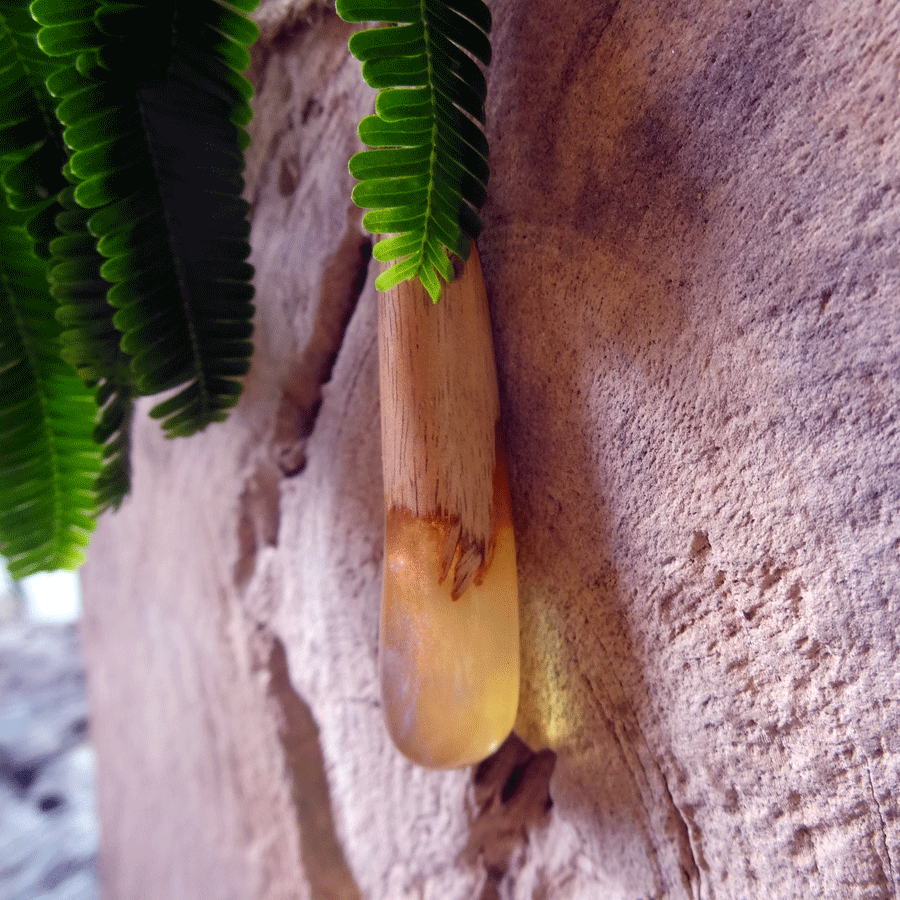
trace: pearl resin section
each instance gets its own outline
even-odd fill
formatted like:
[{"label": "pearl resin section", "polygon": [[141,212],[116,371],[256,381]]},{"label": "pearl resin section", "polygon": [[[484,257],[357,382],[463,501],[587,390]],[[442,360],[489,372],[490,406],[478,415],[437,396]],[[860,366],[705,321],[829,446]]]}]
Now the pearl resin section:
[{"label": "pearl resin section", "polygon": [[388,730],[397,747],[412,761],[429,768],[450,768],[476,763],[494,751],[510,733],[516,716],[519,691],[519,632],[516,564],[513,531],[508,520],[497,530],[493,557],[485,572],[457,600],[452,599],[452,577],[440,578],[441,557],[449,526],[421,520],[397,509],[388,513],[380,641],[382,699]]}]

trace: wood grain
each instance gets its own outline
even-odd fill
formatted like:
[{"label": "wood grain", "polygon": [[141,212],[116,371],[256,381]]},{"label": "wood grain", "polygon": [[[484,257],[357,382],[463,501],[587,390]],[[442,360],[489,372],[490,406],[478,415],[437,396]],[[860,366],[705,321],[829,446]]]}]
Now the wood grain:
[{"label": "wood grain", "polygon": [[454,571],[454,596],[459,596],[490,562],[495,535],[494,480],[498,467],[497,428],[499,404],[489,313],[478,252],[474,247],[460,274],[445,289],[440,301],[435,305],[417,279],[406,281],[379,296],[379,344],[382,412],[382,444],[386,511],[407,511],[415,517],[443,524],[446,530],[442,579],[459,551]]}]

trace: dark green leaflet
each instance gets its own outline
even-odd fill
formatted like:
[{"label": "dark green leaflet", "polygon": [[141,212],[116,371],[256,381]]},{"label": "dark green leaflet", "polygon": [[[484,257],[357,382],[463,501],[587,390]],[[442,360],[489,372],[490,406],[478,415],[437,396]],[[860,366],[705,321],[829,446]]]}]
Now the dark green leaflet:
[{"label": "dark green leaflet", "polygon": [[117,506],[130,487],[128,445],[134,397],[172,388],[180,390],[153,410],[170,436],[189,434],[226,417],[241,392],[239,378],[249,369],[253,312],[247,205],[240,195],[252,89],[242,74],[258,29],[244,14],[257,5],[249,0],[0,0],[0,373],[0,546],[15,575],[77,564],[98,511]]},{"label": "dark green leaflet", "polygon": [[[122,332],[121,350],[129,355],[133,393],[150,394],[180,386],[182,391],[153,410],[170,436],[190,434],[225,418],[241,392],[237,378],[249,369],[253,312],[247,203],[242,199],[243,148],[249,140],[243,126],[249,119],[249,86],[239,72],[250,63],[245,44],[255,40],[256,25],[219,0],[141,0],[127,4],[105,0],[35,0],[31,10],[42,24],[37,40],[47,53],[60,59],[59,70],[48,81],[71,155],[67,169],[78,205],[93,212],[86,224],[106,262],[99,268],[101,277],[112,284],[106,296],[113,309],[112,325]],[[53,269],[60,280],[69,274],[60,264]],[[92,302],[69,293],[67,303]]]}]

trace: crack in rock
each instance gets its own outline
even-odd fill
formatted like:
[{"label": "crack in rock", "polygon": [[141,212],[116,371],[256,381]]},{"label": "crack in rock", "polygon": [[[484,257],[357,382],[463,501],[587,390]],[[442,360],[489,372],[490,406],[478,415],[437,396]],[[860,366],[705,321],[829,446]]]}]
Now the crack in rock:
[{"label": "crack in rock", "polygon": [[269,684],[268,694],[274,710],[287,773],[291,783],[291,791],[300,839],[302,865],[309,882],[312,897],[333,900],[360,900],[361,894],[346,860],[336,832],[324,759],[319,739],[319,730],[309,707],[294,688],[290,678],[286,650],[281,640],[270,632],[271,642],[268,663]]},{"label": "crack in rock", "polygon": [[259,551],[264,548],[277,546],[280,524],[280,485],[281,473],[270,461],[262,461],[245,481],[239,502],[237,522],[238,556],[233,568],[233,581],[238,590],[244,590],[255,573]]},{"label": "crack in rock", "polygon": [[469,863],[481,861],[487,871],[487,880],[480,900],[492,900],[500,895],[500,885],[506,877],[514,877],[512,869],[515,855],[527,846],[529,831],[546,821],[552,805],[550,782],[556,763],[556,754],[548,748],[535,753],[515,734],[511,734],[496,752],[476,767],[474,775],[474,799],[477,813],[470,827],[470,834],[464,856]]},{"label": "crack in rock", "polygon": [[307,444],[315,426],[322,400],[322,388],[329,380],[349,323],[365,284],[372,248],[371,239],[359,230],[361,211],[353,207],[348,210],[348,226],[338,246],[323,270],[317,311],[311,336],[303,352],[292,366],[283,384],[282,396],[277,413],[273,446],[274,455],[283,474],[289,477],[299,474],[305,466]]},{"label": "crack in rock", "polygon": [[682,880],[686,893],[695,900],[699,900],[701,893],[701,885],[700,870],[691,839],[689,823],[681,809],[675,802],[665,775],[657,762],[657,767],[666,799],[670,812],[669,818],[674,830],[679,854]]}]

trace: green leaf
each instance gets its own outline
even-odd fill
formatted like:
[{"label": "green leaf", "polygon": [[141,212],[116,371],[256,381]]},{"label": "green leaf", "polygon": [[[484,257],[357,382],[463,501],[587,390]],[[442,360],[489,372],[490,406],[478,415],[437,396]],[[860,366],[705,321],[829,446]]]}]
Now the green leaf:
[{"label": "green leaf", "polygon": [[115,310],[107,300],[108,283],[101,275],[104,259],[97,250],[96,241],[86,226],[91,213],[76,204],[73,189],[69,188],[59,197],[66,213],[58,217],[61,235],[51,242],[50,282],[52,295],[59,301],[55,316],[63,330],[61,336],[62,356],[76,371],[85,384],[97,384],[95,401],[99,409],[100,421],[93,433],[94,441],[103,447],[102,468],[95,483],[96,513],[117,508],[130,488],[130,430],[133,413],[134,397],[129,356],[120,346],[122,336],[114,321]]},{"label": "green leaf", "polygon": [[80,48],[90,44],[97,38],[97,30],[92,17],[81,19],[72,18],[62,25],[54,25],[42,27],[38,39],[38,43],[42,50],[49,56],[68,56],[78,52]]},{"label": "green leaf", "polygon": [[421,16],[421,9],[420,0],[337,0],[336,7],[339,16],[347,22],[364,22],[373,21],[396,22],[417,22]]},{"label": "green leaf", "polygon": [[60,332],[54,317],[55,302],[50,295],[45,266],[34,253],[21,216],[0,201],[0,550],[7,559],[12,576],[19,579],[37,571],[78,566],[83,558],[83,549],[93,526],[94,496],[92,489],[100,469],[100,450],[91,437],[97,408],[92,395],[53,349]]},{"label": "green leaf", "polygon": [[[240,11],[252,8],[255,3],[211,0],[93,0],[93,5],[73,0],[69,19],[47,0],[36,0],[35,15],[46,19],[38,37],[54,52],[78,50],[67,60],[68,70],[49,79],[72,155],[67,171],[75,181],[74,197],[79,205],[91,211],[83,223],[104,259],[92,261],[94,276],[64,267],[67,246],[57,245],[60,257],[53,271],[58,283],[68,283],[67,319],[83,323],[65,330],[69,356],[87,371],[85,347],[95,348],[121,329],[112,370],[132,394],[152,393],[180,385],[194,386],[190,400],[163,419],[167,434],[188,434],[222,418],[222,410],[234,404],[252,349],[244,338],[252,326],[252,268],[248,263],[248,206],[241,196],[251,88],[240,72],[250,63],[246,46],[258,37],[258,27]],[[105,325],[88,326],[85,315],[98,306],[87,290],[99,280],[110,281]],[[233,309],[235,342],[226,358],[219,358],[222,309]],[[65,42],[65,29],[73,30],[75,49]],[[75,220],[71,209],[61,225]],[[114,378],[97,371],[97,379]]]},{"label": "green leaf", "polygon": [[417,250],[421,239],[416,233],[410,232],[381,240],[373,247],[373,255],[376,260],[385,262],[408,256]]},{"label": "green leaf", "polygon": [[31,16],[38,22],[44,25],[63,25],[74,19],[87,19],[92,17],[96,4],[96,0],[55,0],[33,0],[30,7]]},{"label": "green leaf", "polygon": [[404,26],[376,28],[355,33],[349,38],[348,45],[351,53],[361,61],[389,56],[420,54],[425,52],[424,31],[423,23],[419,21]]},{"label": "green leaf", "polygon": [[350,160],[350,173],[360,181],[353,192],[354,203],[368,210],[362,224],[372,232],[394,235],[376,244],[375,258],[396,263],[377,278],[376,286],[383,291],[408,278],[418,277],[435,302],[441,294],[441,280],[450,281],[454,275],[449,253],[466,257],[482,226],[477,211],[484,202],[489,174],[487,142],[483,131],[486,82],[476,60],[485,65],[490,62],[490,12],[482,0],[337,0],[337,12],[350,22],[380,21],[392,24],[355,33],[349,40],[350,51],[362,62],[362,74],[369,85],[379,89],[374,115],[362,119],[358,136],[370,149],[357,154]]},{"label": "green leaf", "polygon": [[46,86],[46,80],[53,73],[54,64],[43,55],[36,42],[37,24],[29,14],[26,3],[4,0],[0,5],[0,188],[6,196],[6,201],[13,209],[25,212],[25,228],[38,255],[45,259],[49,254],[48,243],[55,235],[53,220],[56,213],[55,196],[66,185],[62,172],[65,156],[60,127],[54,115],[54,101]]},{"label": "green leaf", "polygon": [[403,148],[375,149],[359,152],[350,159],[349,168],[351,175],[360,180],[418,173],[430,160],[431,148],[427,146]]}]

